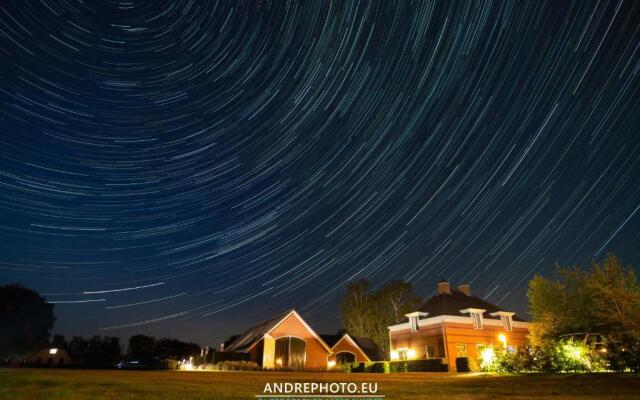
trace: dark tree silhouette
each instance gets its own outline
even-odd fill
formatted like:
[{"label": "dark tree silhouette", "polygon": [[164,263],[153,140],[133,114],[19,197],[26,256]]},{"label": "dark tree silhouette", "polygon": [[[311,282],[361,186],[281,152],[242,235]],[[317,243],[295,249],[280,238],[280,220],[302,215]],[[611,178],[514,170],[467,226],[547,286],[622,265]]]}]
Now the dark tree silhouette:
[{"label": "dark tree silhouette", "polygon": [[48,343],[51,330],[55,321],[54,307],[35,291],[16,284],[0,286],[0,357],[15,357],[24,356],[31,352]]},{"label": "dark tree silhouette", "polygon": [[139,335],[130,336],[127,356],[129,360],[136,360],[146,364],[150,364],[154,362],[155,354],[156,341],[154,337],[139,334]]}]

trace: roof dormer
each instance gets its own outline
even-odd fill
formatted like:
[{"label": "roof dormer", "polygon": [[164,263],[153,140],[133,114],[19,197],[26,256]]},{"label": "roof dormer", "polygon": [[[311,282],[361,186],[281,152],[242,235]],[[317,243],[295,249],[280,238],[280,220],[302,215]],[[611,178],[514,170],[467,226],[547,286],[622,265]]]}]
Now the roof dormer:
[{"label": "roof dormer", "polygon": [[468,309],[464,309],[460,310],[460,313],[467,313],[470,315],[474,329],[483,329],[483,314],[486,310],[487,309],[471,308],[466,308]]},{"label": "roof dormer", "polygon": [[411,331],[416,333],[419,329],[419,321],[421,317],[425,317],[429,314],[428,313],[416,311],[411,313],[405,314],[405,315],[409,320],[411,327]]}]

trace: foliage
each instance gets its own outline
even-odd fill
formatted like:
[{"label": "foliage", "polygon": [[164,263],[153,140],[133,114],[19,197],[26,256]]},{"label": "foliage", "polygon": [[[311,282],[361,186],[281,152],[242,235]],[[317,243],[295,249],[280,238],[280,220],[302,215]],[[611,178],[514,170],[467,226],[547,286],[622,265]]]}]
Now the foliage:
[{"label": "foliage", "polygon": [[389,371],[392,372],[448,372],[448,365],[442,363],[441,359],[422,359],[420,360],[403,360],[393,361],[389,362]]},{"label": "foliage", "polygon": [[497,350],[490,348],[485,349],[481,356],[481,370],[487,372],[512,373],[535,372],[547,373],[554,372],[599,372],[607,369],[606,359],[594,349],[579,341],[569,340],[559,340],[552,343],[547,343],[543,346],[531,347],[524,347],[515,351]]},{"label": "foliage", "polygon": [[530,341],[537,346],[543,346],[545,341],[553,340],[561,335],[579,332],[600,332],[611,338],[617,338],[629,334],[637,335],[640,331],[640,288],[634,270],[630,267],[625,267],[615,255],[609,254],[600,262],[594,260],[588,272],[577,268],[568,268],[557,266],[555,280],[536,275],[530,282],[527,294],[533,323],[530,332]]},{"label": "foliage", "polygon": [[607,345],[606,359],[609,369],[616,372],[629,371],[638,373],[640,370],[640,337],[632,335],[625,335],[618,340]]},{"label": "foliage", "polygon": [[154,337],[139,334],[130,337],[127,355],[128,360],[135,360],[145,364],[151,364],[154,362],[156,346],[156,342]]},{"label": "foliage", "polygon": [[360,373],[366,372],[367,373],[390,373],[390,363],[386,361],[377,361],[375,362],[362,362],[358,363],[346,364],[350,366],[347,372]]},{"label": "foliage", "polygon": [[54,307],[35,291],[16,284],[0,286],[0,358],[15,356],[25,356],[37,350],[48,342],[50,335],[50,331],[55,321],[55,317],[53,311]]},{"label": "foliage", "polygon": [[183,342],[179,340],[171,338],[164,338],[156,341],[154,350],[155,356],[161,359],[178,359],[176,360],[187,359],[190,357],[196,357],[200,355],[201,349],[197,343],[191,343]]},{"label": "foliage", "polygon": [[263,369],[257,364],[252,362],[246,361],[224,361],[220,363],[214,364],[214,370],[227,371],[259,371]]},{"label": "foliage", "polygon": [[75,335],[67,344],[61,336],[56,339],[58,343],[62,342],[63,346],[57,346],[66,348],[70,355],[75,365],[85,368],[113,368],[121,357],[121,350],[119,338],[115,337],[105,337],[95,336],[89,339],[82,338]]},{"label": "foliage", "polygon": [[341,306],[341,315],[344,328],[351,336],[370,338],[385,354],[389,354],[388,326],[401,322],[405,318],[404,315],[417,309],[420,304],[420,298],[415,295],[410,284],[402,281],[393,281],[376,291],[372,291],[367,280],[358,280],[348,285]]}]

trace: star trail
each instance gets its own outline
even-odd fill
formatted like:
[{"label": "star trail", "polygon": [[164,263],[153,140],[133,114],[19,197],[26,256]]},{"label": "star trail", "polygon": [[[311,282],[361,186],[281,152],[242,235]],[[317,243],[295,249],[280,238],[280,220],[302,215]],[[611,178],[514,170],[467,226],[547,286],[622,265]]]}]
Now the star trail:
[{"label": "star trail", "polygon": [[0,283],[18,282],[38,290],[56,305],[56,333],[174,336],[211,345],[285,309],[294,307],[323,332],[339,328],[339,301],[347,282],[364,277],[377,286],[394,279],[408,279],[423,298],[431,295],[438,280],[470,283],[474,292],[526,315],[526,282],[536,273],[551,273],[556,262],[565,265],[583,264],[612,250],[631,266],[640,262],[640,2],[628,1],[499,1],[165,1],[6,0],[0,4]]}]

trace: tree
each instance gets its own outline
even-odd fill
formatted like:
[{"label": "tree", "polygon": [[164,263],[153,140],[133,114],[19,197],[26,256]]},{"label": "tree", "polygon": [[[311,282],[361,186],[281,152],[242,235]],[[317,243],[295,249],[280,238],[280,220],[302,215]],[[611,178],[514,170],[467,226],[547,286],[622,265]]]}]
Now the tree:
[{"label": "tree", "polygon": [[199,344],[183,342],[172,338],[166,338],[156,341],[155,348],[155,355],[161,359],[187,359],[193,356],[199,356],[201,352],[201,348]]},{"label": "tree", "polygon": [[115,337],[105,337],[95,336],[89,339],[82,338],[82,337],[75,336],[68,342],[67,349],[75,364],[87,368],[113,368],[121,357],[121,350],[119,338]]},{"label": "tree", "polygon": [[156,342],[154,337],[143,335],[133,335],[129,340],[128,354],[127,355],[130,360],[135,360],[139,361],[144,364],[150,364],[154,362],[155,352],[155,346]]},{"label": "tree", "polygon": [[609,253],[601,263],[594,260],[589,270],[585,271],[576,267],[569,268],[557,266],[556,276],[552,279],[536,275],[530,281],[527,293],[533,324],[530,330],[531,341],[537,346],[548,339],[554,339],[563,334],[583,332],[596,332],[618,337],[629,334],[637,335],[640,330],[638,323],[640,316],[640,288],[632,267],[624,267],[619,258]]},{"label": "tree", "polygon": [[369,284],[366,280],[359,280],[348,285],[341,307],[343,324],[344,328],[350,335],[360,337],[367,337],[374,341],[385,354],[389,354],[389,339],[388,326],[402,322],[405,318],[405,314],[417,310],[422,300],[414,293],[410,284],[402,281],[393,281],[374,292],[370,291]]},{"label": "tree", "polygon": [[50,332],[55,321],[54,307],[35,291],[16,284],[0,286],[0,357],[11,356],[24,356],[47,344],[50,336]]},{"label": "tree", "polygon": [[344,328],[350,335],[364,337],[370,337],[373,331],[374,322],[374,300],[369,288],[369,281],[362,279],[349,284],[341,304],[341,316]]},{"label": "tree", "polygon": [[593,311],[594,315],[603,326],[608,327],[620,334],[633,332],[637,334],[640,332],[640,288],[634,270],[630,267],[625,267],[619,258],[610,253],[601,263],[593,262],[590,274],[586,282],[586,291],[594,297]]}]

